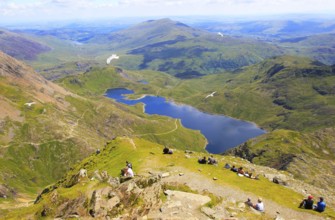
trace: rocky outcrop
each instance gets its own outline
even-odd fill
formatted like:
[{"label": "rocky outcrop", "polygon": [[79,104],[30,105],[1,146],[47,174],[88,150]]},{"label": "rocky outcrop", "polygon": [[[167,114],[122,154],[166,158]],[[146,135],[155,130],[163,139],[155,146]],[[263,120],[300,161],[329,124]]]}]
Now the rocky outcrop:
[{"label": "rocky outcrop", "polygon": [[117,178],[110,177],[106,171],[100,172],[94,172],[95,178],[98,174],[101,179],[97,178],[88,179],[86,176],[82,177],[79,172],[70,179],[77,180],[72,182],[72,187],[77,184],[83,184],[88,185],[100,183],[108,184],[109,185],[98,189],[95,185],[93,192],[81,192],[73,199],[65,199],[58,196],[57,187],[53,186],[45,189],[42,194],[40,194],[35,203],[38,203],[42,201],[46,198],[50,199],[52,203],[48,205],[43,205],[43,209],[36,214],[45,217],[50,217],[62,219],[77,217],[92,217],[102,219],[100,218],[117,217],[139,217],[147,215],[152,210],[158,210],[162,202],[161,198],[162,192],[162,186],[159,176],[143,177],[138,177],[121,181]]}]

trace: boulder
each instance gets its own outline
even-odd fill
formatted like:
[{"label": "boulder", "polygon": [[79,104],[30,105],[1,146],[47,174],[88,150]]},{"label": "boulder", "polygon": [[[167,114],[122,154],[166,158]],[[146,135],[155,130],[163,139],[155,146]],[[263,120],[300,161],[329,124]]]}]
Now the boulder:
[{"label": "boulder", "polygon": [[120,198],[114,193],[112,188],[110,187],[106,187],[101,189],[95,190],[92,194],[92,196],[89,205],[89,212],[92,217],[94,217],[101,218],[106,216],[108,212],[110,212],[116,205],[120,203]]},{"label": "boulder", "polygon": [[[74,199],[72,199],[64,201],[58,201],[58,203],[62,202],[61,203],[57,208],[55,212],[55,216],[56,218],[67,219],[71,217],[69,216],[80,215],[84,215],[86,214],[86,210],[83,205],[86,201],[86,197],[84,195],[80,195]],[[47,217],[49,213],[47,209],[43,209],[47,211],[48,212],[45,213]]]},{"label": "boulder", "polygon": [[287,183],[288,179],[287,176],[282,174],[281,174],[274,176],[272,181],[277,184],[283,185],[286,186],[288,185],[288,181]]},{"label": "boulder", "polygon": [[109,175],[108,175],[107,171],[102,171],[101,173],[101,177],[103,181],[107,181],[109,179]]},{"label": "boulder", "polygon": [[94,171],[93,176],[92,178],[97,179],[100,181],[103,181],[103,179],[99,172],[99,170],[95,170],[97,171]]},{"label": "boulder", "polygon": [[120,179],[116,177],[117,178],[111,177],[107,180],[107,182],[111,187],[115,188],[119,186],[120,184]]}]

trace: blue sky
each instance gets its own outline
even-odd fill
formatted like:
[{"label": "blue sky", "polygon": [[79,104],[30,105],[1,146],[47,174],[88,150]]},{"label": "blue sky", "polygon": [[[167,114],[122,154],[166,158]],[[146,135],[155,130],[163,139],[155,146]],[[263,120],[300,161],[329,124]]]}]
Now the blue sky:
[{"label": "blue sky", "polygon": [[216,16],[214,15],[225,16],[258,16],[269,15],[292,14],[314,14],[335,15],[335,0],[0,0],[0,23],[10,22],[62,20],[89,20],[97,18],[139,17],[162,16],[160,17],[175,16],[204,15]]}]

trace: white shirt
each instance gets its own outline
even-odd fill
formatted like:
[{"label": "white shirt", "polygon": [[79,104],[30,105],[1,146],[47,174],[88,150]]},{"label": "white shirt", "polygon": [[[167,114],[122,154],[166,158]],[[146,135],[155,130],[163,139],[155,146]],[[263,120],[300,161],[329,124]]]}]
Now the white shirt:
[{"label": "white shirt", "polygon": [[134,174],[132,169],[130,168],[128,168],[127,171],[126,176],[130,177],[134,177]]},{"label": "white shirt", "polygon": [[264,210],[264,206],[263,202],[258,202],[256,205],[256,210],[260,211],[261,212],[265,211]]}]

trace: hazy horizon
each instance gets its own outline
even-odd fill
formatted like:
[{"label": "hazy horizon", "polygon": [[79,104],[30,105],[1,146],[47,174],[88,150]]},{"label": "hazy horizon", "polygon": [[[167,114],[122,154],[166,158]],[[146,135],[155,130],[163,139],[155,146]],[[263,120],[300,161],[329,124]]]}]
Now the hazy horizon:
[{"label": "hazy horizon", "polygon": [[237,19],[248,18],[264,18],[275,17],[280,18],[284,15],[304,16],[319,17],[335,17],[335,1],[325,0],[295,0],[297,1],[285,0],[270,1],[262,0],[165,0],[167,1],[159,0],[92,0],[93,1],[85,0],[0,0],[0,24],[33,23],[76,21],[115,20],[124,18],[135,19],[141,18],[186,17],[194,16],[201,17],[206,17],[211,16]]}]

